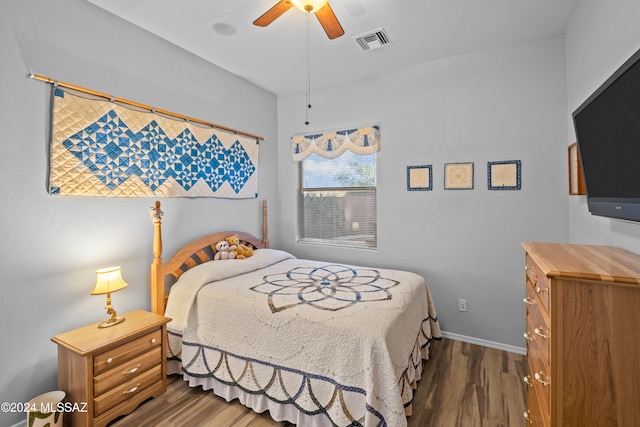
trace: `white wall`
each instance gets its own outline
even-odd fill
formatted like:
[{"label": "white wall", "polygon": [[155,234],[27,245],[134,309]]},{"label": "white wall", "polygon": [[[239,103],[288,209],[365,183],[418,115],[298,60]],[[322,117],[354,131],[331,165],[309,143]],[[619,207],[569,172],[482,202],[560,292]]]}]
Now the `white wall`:
[{"label": "white wall", "polygon": [[[612,2],[604,2],[596,0],[581,0],[567,28],[566,44],[567,70],[568,114],[569,139],[567,145],[575,140],[575,134],[571,121],[571,113],[579,106],[619,67],[634,53],[640,48],[640,26],[637,21],[640,14],[640,3],[636,0],[623,0]],[[570,197],[570,241],[576,243],[604,244],[621,247],[636,253],[640,253],[640,224],[589,215],[585,196]]]},{"label": "white wall", "polygon": [[[276,99],[274,95],[220,69],[81,0],[0,0],[0,198],[1,202],[0,243],[2,350],[0,354],[0,402],[25,402],[38,394],[57,388],[57,347],[49,340],[54,335],[106,317],[104,296],[89,296],[97,268],[119,264],[130,287],[113,295],[114,306],[121,313],[134,309],[149,309],[148,287],[152,232],[147,210],[156,199],[65,198],[49,196],[46,191],[47,161],[47,135],[50,85],[26,78],[31,72],[260,135],[267,139],[261,145],[259,198],[241,201],[213,199],[163,199],[165,253],[173,253],[179,246],[209,230],[237,229],[241,225],[257,235],[261,233],[261,199],[276,200]],[[24,414],[0,413],[0,425],[10,425],[25,419]],[[278,229],[275,223],[270,226],[273,244],[278,244]],[[270,203],[272,218],[277,218],[277,203]]]},{"label": "white wall", "polygon": [[[282,247],[300,256],[406,269],[422,274],[429,281],[443,329],[448,332],[523,348],[524,312],[522,301],[524,295],[523,254],[520,242],[525,240],[568,241],[568,210],[566,173],[566,103],[564,37],[556,37],[471,53],[397,70],[377,77],[313,91],[310,125],[304,126],[304,93],[278,97],[278,188]],[[289,138],[299,132],[346,128],[373,121],[381,122],[382,148],[378,158],[378,250],[330,249],[296,243],[296,209],[297,165],[290,159]],[[488,191],[487,186],[487,161],[522,160],[522,191]],[[475,189],[468,191],[443,190],[443,166],[444,162],[475,162]],[[410,192],[406,190],[406,166],[433,164],[434,190],[429,192]],[[457,312],[459,298],[468,299],[468,313]]]}]

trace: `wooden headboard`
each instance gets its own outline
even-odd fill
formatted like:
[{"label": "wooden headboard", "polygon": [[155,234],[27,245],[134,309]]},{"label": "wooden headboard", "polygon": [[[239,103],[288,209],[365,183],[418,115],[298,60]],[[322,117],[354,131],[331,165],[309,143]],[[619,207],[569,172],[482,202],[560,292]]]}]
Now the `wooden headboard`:
[{"label": "wooden headboard", "polygon": [[175,253],[166,263],[162,263],[162,235],[161,230],[163,213],[160,202],[156,201],[154,207],[150,208],[150,214],[154,227],[153,252],[154,257],[151,266],[151,311],[158,314],[164,314],[168,295],[165,278],[172,278],[177,279],[185,272],[195,266],[214,259],[216,243],[231,235],[238,234],[241,243],[256,249],[268,247],[267,204],[263,199],[263,236],[261,240],[251,234],[240,231],[224,231],[206,235],[187,244]]}]

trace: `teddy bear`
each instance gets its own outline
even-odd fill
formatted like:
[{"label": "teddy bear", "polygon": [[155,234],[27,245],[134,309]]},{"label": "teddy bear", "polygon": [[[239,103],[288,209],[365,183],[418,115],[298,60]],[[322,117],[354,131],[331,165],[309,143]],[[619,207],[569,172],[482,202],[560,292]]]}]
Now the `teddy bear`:
[{"label": "teddy bear", "polygon": [[214,260],[218,260],[235,259],[236,257],[235,246],[231,245],[225,240],[218,242],[215,247],[216,248],[216,252],[214,256]]},{"label": "teddy bear", "polygon": [[235,246],[236,259],[244,259],[253,256],[253,249],[239,242],[239,234],[229,236],[224,239],[231,246]]}]

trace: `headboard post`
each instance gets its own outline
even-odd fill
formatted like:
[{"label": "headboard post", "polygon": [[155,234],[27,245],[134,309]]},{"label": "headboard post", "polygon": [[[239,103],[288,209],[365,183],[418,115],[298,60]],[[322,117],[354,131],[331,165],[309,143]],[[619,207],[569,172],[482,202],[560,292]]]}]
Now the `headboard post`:
[{"label": "headboard post", "polygon": [[151,266],[150,282],[151,308],[152,312],[163,315],[165,311],[168,295],[165,288],[165,276],[171,275],[176,279],[184,272],[198,264],[212,260],[215,253],[215,244],[229,235],[238,234],[241,240],[255,248],[268,248],[267,202],[263,199],[263,236],[261,241],[256,237],[248,233],[240,231],[230,231],[220,232],[204,236],[189,243],[176,252],[165,264],[162,259],[163,246],[161,230],[163,213],[161,209],[160,201],[156,201],[154,206],[149,209],[150,218],[154,226],[153,251],[153,260]]},{"label": "headboard post", "polygon": [[151,311],[158,314],[164,314],[165,309],[164,296],[164,270],[162,262],[162,237],[161,233],[162,217],[163,213],[161,209],[160,201],[155,201],[155,207],[150,208],[150,216],[154,226],[153,253],[154,258],[151,267]]}]

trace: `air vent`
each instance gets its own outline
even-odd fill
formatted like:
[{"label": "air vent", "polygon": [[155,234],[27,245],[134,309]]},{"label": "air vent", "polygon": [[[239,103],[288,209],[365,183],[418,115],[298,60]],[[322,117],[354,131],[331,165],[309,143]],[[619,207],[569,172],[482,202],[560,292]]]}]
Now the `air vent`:
[{"label": "air vent", "polygon": [[360,46],[364,51],[372,50],[392,44],[387,34],[383,28],[371,32],[354,37]]}]

